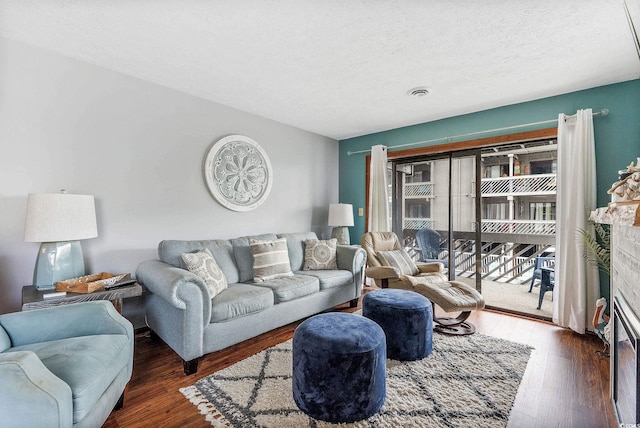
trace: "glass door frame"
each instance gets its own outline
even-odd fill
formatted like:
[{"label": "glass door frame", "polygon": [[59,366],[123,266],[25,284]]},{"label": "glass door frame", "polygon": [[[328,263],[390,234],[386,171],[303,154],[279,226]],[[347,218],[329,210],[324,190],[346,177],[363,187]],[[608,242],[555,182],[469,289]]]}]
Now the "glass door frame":
[{"label": "glass door frame", "polygon": [[[546,139],[557,139],[557,127],[552,127],[522,132],[491,136],[482,138],[448,143],[435,145],[396,150],[391,146],[387,154],[387,159],[389,162],[394,161],[407,160],[410,158],[424,157],[430,155],[445,155],[450,152],[459,152],[471,149],[483,149],[506,144],[523,143]],[[365,213],[364,230],[368,230],[369,183],[370,179],[370,165],[371,155],[365,156],[365,182],[364,186],[365,196]],[[535,318],[547,319],[527,312],[526,315]],[[476,220],[481,222],[481,217]],[[476,183],[481,183],[478,179]]]},{"label": "glass door frame", "polygon": [[482,288],[481,267],[481,250],[482,246],[481,235],[481,219],[482,211],[481,207],[482,201],[480,196],[481,192],[481,177],[482,173],[481,148],[437,153],[421,156],[415,156],[404,158],[390,159],[391,173],[392,203],[391,209],[392,223],[392,229],[399,237],[403,236],[402,216],[399,211],[402,201],[397,199],[398,193],[397,187],[398,166],[439,160],[448,160],[448,175],[447,198],[448,202],[447,229],[447,248],[449,264],[448,275],[449,280],[455,280],[455,267],[456,261],[454,244],[455,240],[454,219],[453,199],[454,195],[453,177],[454,169],[454,159],[473,157],[475,166],[474,177],[474,221],[474,259],[473,263],[475,267],[475,287],[480,293]]}]

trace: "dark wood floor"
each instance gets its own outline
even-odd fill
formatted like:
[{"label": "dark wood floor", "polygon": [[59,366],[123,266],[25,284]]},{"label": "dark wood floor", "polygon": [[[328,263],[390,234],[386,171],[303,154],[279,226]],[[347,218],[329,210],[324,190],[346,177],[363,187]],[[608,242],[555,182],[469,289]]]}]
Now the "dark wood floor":
[{"label": "dark wood floor", "polygon": [[[609,396],[609,359],[600,356],[595,352],[603,347],[596,336],[582,336],[547,323],[484,310],[475,312],[471,318],[480,333],[530,345],[534,348],[512,410],[509,426],[515,428],[538,427],[572,427],[589,428],[618,426]],[[198,372],[190,376],[183,375],[181,359],[164,343],[150,338],[148,332],[137,333],[133,377],[128,386],[123,409],[113,412],[103,427],[204,427],[209,426],[197,410],[177,389],[193,384],[203,377],[274,345],[291,338],[297,322],[202,358]],[[341,311],[354,311],[345,305],[335,309]]]}]

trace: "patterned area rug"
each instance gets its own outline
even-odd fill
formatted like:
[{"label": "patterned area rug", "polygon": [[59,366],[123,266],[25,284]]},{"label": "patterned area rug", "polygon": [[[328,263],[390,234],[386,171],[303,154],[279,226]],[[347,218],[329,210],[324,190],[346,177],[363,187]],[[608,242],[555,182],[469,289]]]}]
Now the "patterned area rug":
[{"label": "patterned area rug", "polygon": [[[366,420],[350,424],[339,424],[346,427],[503,427],[507,425],[508,417],[531,352],[531,347],[479,334],[457,337],[434,333],[434,351],[427,359],[411,362],[387,361],[387,394],[385,403],[379,413]],[[312,419],[298,409],[292,397],[291,377],[292,357],[290,340],[248,358],[198,381],[193,385],[180,390],[200,411],[214,427],[324,427],[332,424]]]}]

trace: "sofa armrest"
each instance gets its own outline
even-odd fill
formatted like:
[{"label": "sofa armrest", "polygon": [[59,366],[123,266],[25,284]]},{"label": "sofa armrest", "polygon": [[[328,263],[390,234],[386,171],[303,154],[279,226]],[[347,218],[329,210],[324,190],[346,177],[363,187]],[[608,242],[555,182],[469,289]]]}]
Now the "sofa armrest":
[{"label": "sofa armrest", "polygon": [[133,342],[133,328],[130,322],[115,310],[112,303],[108,301],[89,301],[70,305],[66,305],[28,311],[11,313],[0,316],[0,323],[11,339],[12,346],[17,346],[75,337],[103,334],[120,334],[127,335]]},{"label": "sofa armrest", "polygon": [[399,269],[391,266],[375,266],[373,267],[368,267],[365,272],[366,276],[373,279],[382,279],[399,278],[401,274],[400,273]]},{"label": "sofa armrest", "polygon": [[366,264],[366,252],[361,247],[357,246],[337,245],[336,250],[336,258],[338,269],[342,269],[350,271],[353,276],[353,283],[355,286],[355,298],[361,297],[362,287],[364,283],[364,272]]},{"label": "sofa armrest", "polygon": [[444,264],[440,262],[431,262],[423,263],[419,262],[415,264],[419,268],[419,273],[444,273]]},{"label": "sofa armrest", "polygon": [[358,246],[337,245],[336,250],[336,257],[338,269],[348,270],[354,274],[362,273],[366,263],[366,252]]},{"label": "sofa armrest", "polygon": [[169,305],[179,309],[188,311],[197,308],[201,313],[198,317],[204,325],[208,323],[211,317],[211,297],[208,289],[201,278],[185,269],[178,268],[158,260],[149,260],[139,264],[136,270],[136,279],[150,292],[161,298]]},{"label": "sofa armrest", "polygon": [[71,427],[73,423],[73,406],[71,389],[66,383],[51,373],[34,353],[29,351],[0,353],[0,409],[3,427],[41,426],[54,427]]}]

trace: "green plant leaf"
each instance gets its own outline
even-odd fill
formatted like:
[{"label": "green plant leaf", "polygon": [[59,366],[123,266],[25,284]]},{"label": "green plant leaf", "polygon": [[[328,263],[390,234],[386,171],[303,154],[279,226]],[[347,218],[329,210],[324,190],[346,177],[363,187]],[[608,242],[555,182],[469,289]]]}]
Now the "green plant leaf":
[{"label": "green plant leaf", "polygon": [[578,229],[578,235],[583,239],[585,254],[584,252],[584,257],[601,271],[610,276],[610,225],[598,223],[593,223],[594,234],[588,229]]}]

